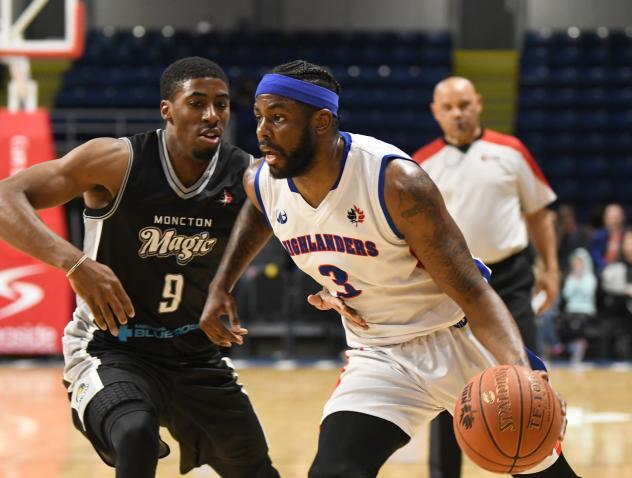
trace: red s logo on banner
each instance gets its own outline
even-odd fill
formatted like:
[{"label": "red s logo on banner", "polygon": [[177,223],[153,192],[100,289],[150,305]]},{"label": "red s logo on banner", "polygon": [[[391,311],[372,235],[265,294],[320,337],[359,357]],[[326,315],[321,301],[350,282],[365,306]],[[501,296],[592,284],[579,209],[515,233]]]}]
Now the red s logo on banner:
[{"label": "red s logo on banner", "polygon": [[[40,262],[0,242],[0,354],[61,354],[61,338],[65,325],[71,317],[72,297],[71,290],[63,272]],[[0,110],[0,178],[7,177],[35,164],[55,158],[53,143],[48,114],[45,110],[38,110],[32,113],[23,112],[11,113],[5,109]],[[39,211],[40,218],[54,231],[62,237],[67,236],[64,214],[61,207]]]}]

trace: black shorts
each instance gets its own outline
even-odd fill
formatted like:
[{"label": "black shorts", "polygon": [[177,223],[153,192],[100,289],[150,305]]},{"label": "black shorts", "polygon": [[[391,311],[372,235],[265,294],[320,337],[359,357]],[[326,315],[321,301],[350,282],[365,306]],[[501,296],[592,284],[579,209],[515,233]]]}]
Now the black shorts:
[{"label": "black shorts", "polygon": [[499,262],[487,265],[493,271],[489,283],[501,298],[515,319],[526,347],[537,352],[537,332],[535,322],[535,315],[531,303],[534,285],[533,262],[533,253],[531,246]]},{"label": "black shorts", "polygon": [[[156,414],[159,418],[160,425],[166,427],[180,445],[180,470],[183,474],[206,463],[216,469],[241,468],[258,463],[267,458],[268,447],[261,426],[248,397],[244,392],[231,365],[219,357],[210,361],[179,363],[157,363],[135,354],[108,351],[97,354],[101,363],[96,371],[104,386],[89,402],[85,415],[86,431],[82,426],[76,411],[73,408],[73,423],[90,441],[104,461],[110,466],[114,466],[113,451],[107,447],[110,440],[102,426],[105,418],[124,402],[126,411],[130,411],[130,407]],[[161,457],[166,456],[168,448],[161,444]]]}]

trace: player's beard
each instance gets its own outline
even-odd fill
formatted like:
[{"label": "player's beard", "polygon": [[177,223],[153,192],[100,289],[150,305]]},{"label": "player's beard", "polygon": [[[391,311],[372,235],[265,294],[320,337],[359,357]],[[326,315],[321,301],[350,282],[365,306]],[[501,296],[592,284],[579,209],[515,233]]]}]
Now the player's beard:
[{"label": "player's beard", "polygon": [[198,160],[207,162],[210,161],[217,150],[217,148],[195,148],[192,151],[192,156]]},{"label": "player's beard", "polygon": [[315,160],[316,146],[315,138],[312,132],[309,128],[305,128],[298,145],[294,150],[287,153],[277,150],[285,159],[285,163],[282,167],[276,166],[270,166],[270,171],[273,177],[277,179],[300,176],[306,173],[312,166]]}]

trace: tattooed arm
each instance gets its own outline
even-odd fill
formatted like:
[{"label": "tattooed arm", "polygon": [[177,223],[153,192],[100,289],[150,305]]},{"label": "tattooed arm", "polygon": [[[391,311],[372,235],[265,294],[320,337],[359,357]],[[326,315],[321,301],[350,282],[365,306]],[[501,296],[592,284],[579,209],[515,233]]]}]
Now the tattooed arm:
[{"label": "tattooed arm", "polygon": [[476,337],[495,357],[500,363],[529,366],[521,337],[513,319],[503,302],[482,277],[476,266],[460,231],[449,214],[438,190],[427,174],[412,162],[396,159],[390,162],[386,169],[385,198],[388,211],[398,229],[404,236],[412,250],[436,283],[446,293],[462,308]]},{"label": "tattooed arm", "polygon": [[[244,186],[249,199],[244,204],[233,227],[227,246],[217,271],[209,287],[209,293],[199,323],[201,328],[207,335],[211,341],[218,345],[229,347],[234,343],[241,345],[243,341],[242,335],[247,334],[247,330],[241,327],[238,317],[236,302],[230,293],[248,265],[267,243],[272,235],[272,231],[264,215],[258,208],[254,187],[255,175],[260,163],[258,162],[250,166],[244,175]],[[227,329],[219,319],[224,315],[228,316],[231,327]]]}]

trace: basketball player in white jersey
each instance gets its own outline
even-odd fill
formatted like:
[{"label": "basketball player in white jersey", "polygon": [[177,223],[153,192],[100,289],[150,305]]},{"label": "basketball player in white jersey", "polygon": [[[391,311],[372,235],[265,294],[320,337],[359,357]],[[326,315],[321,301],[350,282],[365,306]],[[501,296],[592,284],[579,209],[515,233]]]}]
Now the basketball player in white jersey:
[{"label": "basketball player in white jersey", "polygon": [[[200,325],[213,342],[223,345],[240,344],[245,331],[240,327],[235,302],[229,293],[246,267],[274,232],[297,265],[325,288],[307,300],[319,308],[335,308],[341,312],[350,350],[340,381],[324,409],[317,454],[309,473],[309,477],[374,477],[388,457],[407,442],[421,424],[426,423],[444,409],[453,410],[457,396],[469,378],[485,368],[501,363],[530,366],[520,335],[507,308],[483,278],[489,269],[472,259],[462,235],[450,217],[433,182],[404,152],[393,146],[367,136],[338,132],[338,83],[326,69],[300,60],[279,66],[261,80],[256,91],[254,108],[259,145],[266,158],[246,171],[243,182],[250,200],[242,209],[209,292]],[[549,458],[532,470],[535,477],[575,477],[571,470],[553,470],[557,453],[553,450]],[[230,329],[221,322],[220,316],[229,316]]]}]

